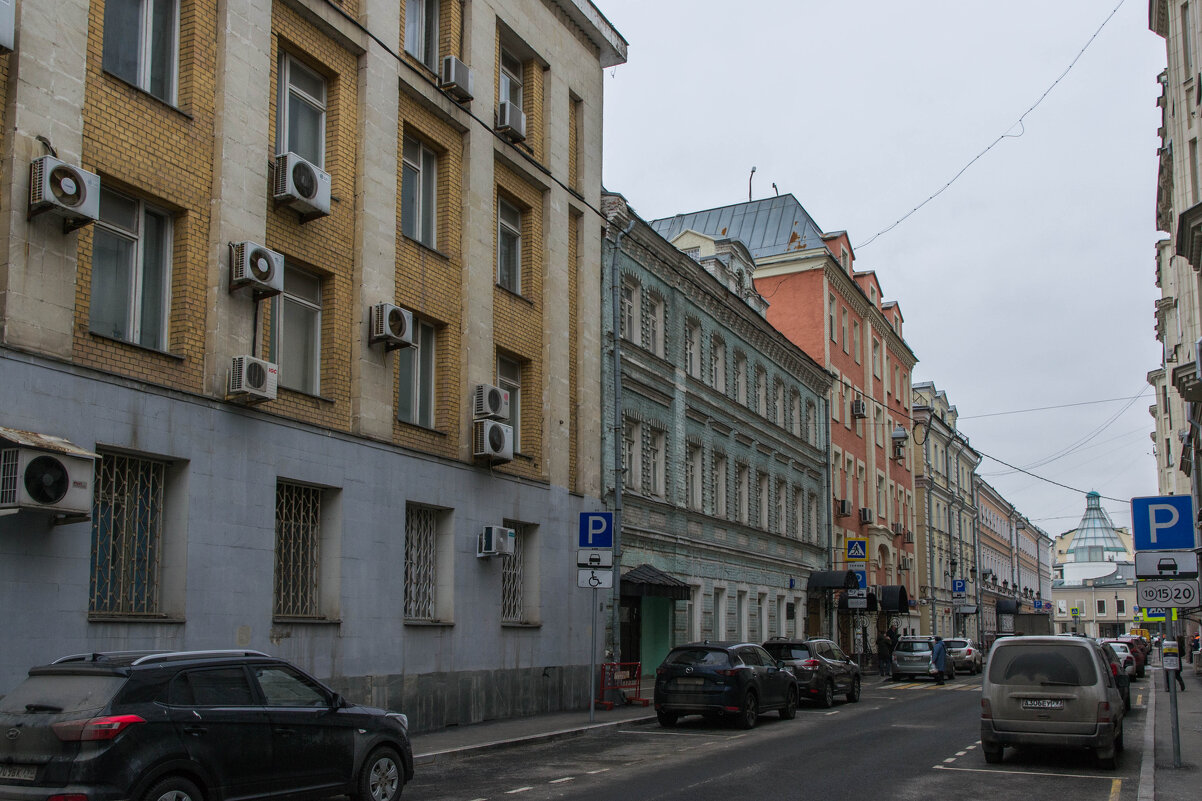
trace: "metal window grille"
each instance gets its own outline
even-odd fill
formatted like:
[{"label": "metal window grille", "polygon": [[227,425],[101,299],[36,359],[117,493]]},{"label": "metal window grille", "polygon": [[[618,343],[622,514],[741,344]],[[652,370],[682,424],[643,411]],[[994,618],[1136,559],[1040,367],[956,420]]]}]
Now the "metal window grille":
[{"label": "metal window grille", "polygon": [[524,561],[525,533],[523,525],[512,526],[515,532],[512,553],[503,557],[502,578],[502,601],[501,618],[503,622],[525,622],[524,603]]},{"label": "metal window grille", "polygon": [[18,467],[19,449],[13,448],[0,450],[0,504],[11,505],[17,503]]},{"label": "metal window grille", "polygon": [[274,603],[274,615],[288,617],[316,617],[320,615],[319,602],[321,489],[283,482],[277,485],[276,508],[276,537]]},{"label": "metal window grille", "polygon": [[406,509],[405,580],[405,618],[419,620],[433,620],[435,611],[434,594],[436,575],[436,535],[437,513],[435,509],[409,504]]},{"label": "metal window grille", "polygon": [[143,615],[159,613],[159,574],[161,550],[165,463],[131,456],[105,454],[98,468],[93,506],[90,593],[89,612],[106,614]]}]

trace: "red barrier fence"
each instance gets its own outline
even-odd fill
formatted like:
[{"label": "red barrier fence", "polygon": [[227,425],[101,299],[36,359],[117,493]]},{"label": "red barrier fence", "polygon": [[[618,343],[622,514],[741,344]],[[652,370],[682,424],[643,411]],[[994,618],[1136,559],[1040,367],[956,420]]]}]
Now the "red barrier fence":
[{"label": "red barrier fence", "polygon": [[602,663],[602,680],[596,706],[605,709],[611,709],[618,703],[631,704],[638,703],[645,707],[651,704],[650,699],[639,697],[641,690],[641,663]]}]

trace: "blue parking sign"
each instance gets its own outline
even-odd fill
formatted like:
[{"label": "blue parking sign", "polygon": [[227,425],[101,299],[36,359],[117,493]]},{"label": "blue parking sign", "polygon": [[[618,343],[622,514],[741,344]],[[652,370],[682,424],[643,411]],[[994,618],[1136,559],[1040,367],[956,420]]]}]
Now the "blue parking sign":
[{"label": "blue parking sign", "polygon": [[952,584],[952,592],[955,594],[961,594],[966,593],[966,582],[962,579],[953,579]]},{"label": "blue parking sign", "polygon": [[1133,498],[1131,502],[1133,543],[1135,551],[1176,550],[1192,550],[1195,546],[1195,524],[1192,498],[1188,495]]},{"label": "blue parking sign", "polygon": [[583,549],[612,548],[614,535],[613,512],[581,512],[579,519],[579,536],[578,547]]},{"label": "blue parking sign", "polygon": [[852,570],[857,579],[859,588],[862,589],[867,589],[867,574],[866,570]]}]

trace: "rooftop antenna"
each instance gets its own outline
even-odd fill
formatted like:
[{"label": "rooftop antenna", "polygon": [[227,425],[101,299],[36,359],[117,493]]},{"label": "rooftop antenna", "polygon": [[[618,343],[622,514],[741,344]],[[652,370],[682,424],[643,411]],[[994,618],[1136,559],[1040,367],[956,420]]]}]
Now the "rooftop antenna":
[{"label": "rooftop antenna", "polygon": [[752,178],[756,171],[756,167],[752,166],[749,177],[748,188],[748,201],[751,202],[752,198]]},{"label": "rooftop antenna", "polygon": [[779,190],[774,181],[771,185],[774,190],[776,196],[779,196]]}]

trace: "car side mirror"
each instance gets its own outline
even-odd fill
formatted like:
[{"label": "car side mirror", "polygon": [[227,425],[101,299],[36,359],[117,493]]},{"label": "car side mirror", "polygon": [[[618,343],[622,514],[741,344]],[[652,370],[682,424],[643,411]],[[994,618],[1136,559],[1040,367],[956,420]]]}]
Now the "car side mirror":
[{"label": "car side mirror", "polygon": [[776,663],[778,669],[782,670],[786,670],[786,662],[782,659],[778,659]]},{"label": "car side mirror", "polygon": [[334,693],[330,702],[330,706],[331,710],[335,710],[347,707],[349,704],[343,696],[338,693]]}]

